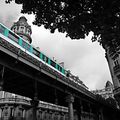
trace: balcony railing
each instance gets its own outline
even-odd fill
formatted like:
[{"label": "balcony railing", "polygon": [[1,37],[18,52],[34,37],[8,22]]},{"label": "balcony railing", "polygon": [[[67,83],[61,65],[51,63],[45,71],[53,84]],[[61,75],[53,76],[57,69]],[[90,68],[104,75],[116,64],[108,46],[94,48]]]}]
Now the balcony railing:
[{"label": "balcony railing", "polygon": [[[0,98],[0,104],[20,104],[30,106],[31,104],[30,105],[30,100],[25,99],[21,98]],[[68,108],[66,107],[61,106],[49,103],[41,101],[39,101],[39,106],[37,106],[41,108],[48,109],[58,111],[64,112],[68,112]]]},{"label": "balcony railing", "polygon": [[119,72],[120,72],[120,65],[117,65],[113,67],[113,68],[115,74]]},{"label": "balcony railing", "polygon": [[19,98],[0,98],[0,104],[8,103],[11,104],[9,103],[14,104],[14,103],[19,104],[30,105],[30,101],[25,99]]},{"label": "balcony railing", "polygon": [[114,95],[116,95],[120,94],[120,87],[117,88],[113,90]]},{"label": "balcony railing", "polygon": [[68,108],[66,107],[61,106],[49,103],[41,101],[39,101],[39,107],[42,108],[52,110],[64,112],[68,112]]}]

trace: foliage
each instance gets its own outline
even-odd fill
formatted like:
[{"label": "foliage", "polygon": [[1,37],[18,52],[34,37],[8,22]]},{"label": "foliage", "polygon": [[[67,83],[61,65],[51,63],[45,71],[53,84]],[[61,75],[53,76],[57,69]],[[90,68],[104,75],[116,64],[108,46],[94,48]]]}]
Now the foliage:
[{"label": "foliage", "polygon": [[[59,30],[57,31],[64,33],[72,39],[76,39],[85,38],[85,36],[89,34],[90,31],[93,31],[94,35],[92,38],[92,41],[99,41],[103,46],[107,45],[114,49],[120,44],[120,1],[118,0],[15,0],[15,3],[20,4],[22,4],[22,8],[21,12],[31,14],[31,13],[35,14],[35,19],[33,23],[39,26],[44,25],[45,28],[50,30],[52,34],[57,29]],[[9,3],[14,0],[4,0],[8,3]]]}]

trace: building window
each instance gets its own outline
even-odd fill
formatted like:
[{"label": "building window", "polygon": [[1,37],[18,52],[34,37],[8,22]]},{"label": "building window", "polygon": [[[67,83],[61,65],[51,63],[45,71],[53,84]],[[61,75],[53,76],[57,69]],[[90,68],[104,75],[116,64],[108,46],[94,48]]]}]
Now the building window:
[{"label": "building window", "polygon": [[30,31],[31,30],[27,29],[27,34],[30,35]]},{"label": "building window", "polygon": [[24,32],[24,27],[22,25],[20,28],[20,32],[24,33],[22,32]]},{"label": "building window", "polygon": [[3,34],[4,34],[6,28],[1,25],[0,26],[0,33]]},{"label": "building window", "polygon": [[12,29],[15,33],[17,31],[17,27],[15,27]]},{"label": "building window", "polygon": [[117,77],[120,82],[120,74],[118,75],[117,76]]},{"label": "building window", "polygon": [[56,63],[55,62],[51,60],[51,66],[56,67]]},{"label": "building window", "polygon": [[30,51],[30,47],[31,47],[27,42],[23,41],[22,42],[22,47],[29,51]]},{"label": "building window", "polygon": [[34,54],[39,57],[40,57],[40,52],[37,50],[33,48],[33,54]]},{"label": "building window", "polygon": [[118,66],[119,64],[119,55],[118,54],[114,54],[116,55],[112,58],[113,60],[114,66]]},{"label": "building window", "polygon": [[9,30],[8,38],[9,38],[15,42],[18,43],[19,37],[10,31]]},{"label": "building window", "polygon": [[116,60],[114,60],[114,66],[120,65],[119,64],[119,63],[118,59]]}]

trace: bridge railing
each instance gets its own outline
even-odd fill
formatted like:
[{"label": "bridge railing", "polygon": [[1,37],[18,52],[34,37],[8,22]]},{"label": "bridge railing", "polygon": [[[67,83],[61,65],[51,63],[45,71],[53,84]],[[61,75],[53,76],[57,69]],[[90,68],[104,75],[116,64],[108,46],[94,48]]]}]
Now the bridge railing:
[{"label": "bridge railing", "polygon": [[[28,100],[25,98],[14,98],[10,97],[8,98],[0,98],[0,104],[22,104],[30,106],[31,104],[30,105],[30,100]],[[66,107],[61,106],[46,102],[40,101],[39,100],[39,104],[38,107],[46,109],[54,110],[57,111],[68,112],[68,108]]]},{"label": "bridge railing", "polygon": [[39,106],[38,107],[47,109],[52,110],[66,112],[68,112],[68,108],[66,107],[61,106],[49,103],[41,101],[39,101]]},{"label": "bridge railing", "polygon": [[30,101],[26,99],[20,98],[0,98],[0,104],[2,104],[9,103],[10,105],[10,103],[13,104],[15,103],[18,104],[30,105]]}]

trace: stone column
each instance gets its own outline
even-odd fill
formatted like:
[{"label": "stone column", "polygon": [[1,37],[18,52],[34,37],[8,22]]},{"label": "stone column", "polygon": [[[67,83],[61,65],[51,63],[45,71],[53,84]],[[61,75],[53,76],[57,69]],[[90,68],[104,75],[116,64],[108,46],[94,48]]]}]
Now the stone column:
[{"label": "stone column", "polygon": [[7,105],[7,103],[4,107],[2,117],[3,120],[9,120],[10,116],[10,106]]},{"label": "stone column", "polygon": [[0,120],[2,119],[2,109],[0,107]]},{"label": "stone column", "polygon": [[73,105],[74,99],[73,95],[68,95],[66,98],[66,102],[68,102],[68,114],[69,120],[74,120],[74,114]]},{"label": "stone column", "polygon": [[31,103],[33,115],[33,120],[37,120],[37,108],[39,104],[38,95],[38,87],[37,80],[34,81],[34,87],[33,85],[34,89],[34,98],[30,101]]},{"label": "stone column", "polygon": [[33,120],[37,120],[36,112],[39,102],[37,98],[35,96],[33,100],[31,100],[31,102],[33,113]]},{"label": "stone column", "polygon": [[99,120],[104,120],[103,112],[102,108],[100,108],[99,113]]},{"label": "stone column", "polygon": [[23,119],[25,119],[26,115],[26,111],[27,110],[23,109]]},{"label": "stone column", "polygon": [[80,117],[79,115],[80,120],[82,120],[83,116],[82,118],[83,112],[83,108],[82,101],[80,101]]},{"label": "stone column", "polygon": [[3,67],[0,71],[0,91],[4,90],[3,89],[4,83],[4,77],[5,67],[3,65]]},{"label": "stone column", "polygon": [[22,105],[20,105],[16,107],[14,113],[14,119],[17,120],[21,120],[23,118]]},{"label": "stone column", "polygon": [[[89,119],[91,119],[92,108],[91,107],[90,103],[88,104],[89,108]],[[92,119],[93,119],[93,118],[92,117]]]}]

